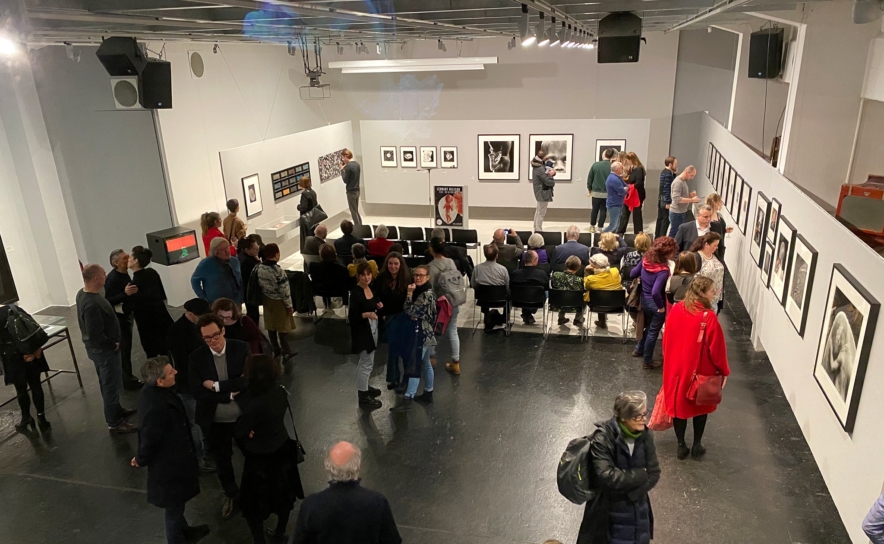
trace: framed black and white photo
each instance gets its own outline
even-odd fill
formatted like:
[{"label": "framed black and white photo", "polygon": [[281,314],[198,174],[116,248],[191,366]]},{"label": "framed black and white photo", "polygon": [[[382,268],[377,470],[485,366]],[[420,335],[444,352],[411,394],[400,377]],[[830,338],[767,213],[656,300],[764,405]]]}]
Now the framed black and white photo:
[{"label": "framed black and white photo", "polygon": [[763,252],[767,223],[766,223],[771,204],[767,198],[762,192],[758,192],[756,202],[755,210],[752,219],[752,223],[748,226],[752,230],[746,234],[750,236],[750,254],[753,258],[758,266],[762,267],[764,257]]},{"label": "framed black and white photo", "polygon": [[609,149],[614,150],[615,154],[626,150],[626,139],[623,140],[596,140],[596,156],[595,160],[596,162],[604,160],[604,153]]},{"label": "framed black and white photo", "polygon": [[421,146],[420,149],[420,164],[421,168],[436,168],[437,166],[436,147],[425,147]]},{"label": "framed black and white photo", "polygon": [[737,181],[739,177],[736,171],[732,168],[729,180],[728,197],[726,204],[728,211],[732,217],[736,217],[736,208],[734,203],[738,201],[737,192],[738,185]]},{"label": "framed black and white photo", "polygon": [[381,147],[381,166],[384,168],[395,168],[398,166],[397,157],[397,150],[395,146],[390,147]]},{"label": "framed black and white photo", "polygon": [[771,276],[770,287],[781,304],[785,304],[786,294],[786,288],[788,284],[789,278],[791,259],[791,253],[797,233],[796,229],[792,225],[785,217],[781,217],[779,223],[778,230],[775,239],[773,264]]},{"label": "framed black and white photo", "polygon": [[243,189],[245,208],[247,218],[255,216],[263,211],[263,207],[261,197],[258,173],[248,176],[241,179]]},{"label": "framed black and white photo", "polygon": [[740,209],[740,217],[739,226],[744,235],[747,233],[747,229],[750,213],[750,206],[753,189],[745,180],[742,180],[741,202]]},{"label": "framed black and white photo", "polygon": [[791,271],[787,285],[787,293],[785,305],[786,312],[800,336],[804,336],[808,312],[807,313],[808,303],[811,296],[817,261],[818,253],[801,234],[797,234],[794,242],[790,266]]},{"label": "framed black and white photo", "polygon": [[730,210],[733,218],[737,226],[743,231],[742,227],[740,227],[743,211],[742,206],[742,193],[745,183],[741,176],[737,175],[735,185],[733,200],[733,206]]},{"label": "framed black and white photo", "polygon": [[781,209],[781,204],[775,197],[771,201],[771,205],[769,213],[769,217],[767,225],[767,239],[772,242],[774,242],[776,233],[777,225],[780,217]]},{"label": "framed black and white photo", "polygon": [[719,195],[722,199],[723,206],[730,211],[728,204],[730,196],[729,192],[731,185],[731,181],[736,174],[734,170],[728,165],[725,171],[726,173],[723,179],[723,185]]},{"label": "framed black and white photo", "polygon": [[774,247],[771,242],[765,242],[765,245],[763,259],[763,263],[761,269],[761,275],[762,283],[765,287],[769,287],[772,270]]},{"label": "framed black and white photo", "polygon": [[719,168],[718,183],[716,191],[722,197],[726,185],[727,175],[730,166],[724,157],[722,156],[719,164]]},{"label": "framed black and white photo", "polygon": [[439,153],[441,158],[440,167],[443,168],[457,168],[458,161],[457,158],[457,147],[440,147]]},{"label": "framed black and white photo", "polygon": [[841,264],[834,264],[825,309],[824,318],[813,375],[839,421],[846,432],[852,432],[861,395],[865,374],[876,326],[880,304]]},{"label": "framed black and white photo", "polygon": [[716,149],[714,145],[710,142],[708,146],[706,161],[705,174],[708,180],[712,181],[712,176],[711,178],[712,170],[712,165],[715,155]]},{"label": "framed black and white photo", "polygon": [[[538,152],[545,151],[545,161],[551,164],[556,171],[555,180],[556,182],[572,180],[572,162],[573,134],[546,134],[544,135],[529,135],[529,150],[532,154],[531,159],[536,156]],[[529,180],[533,178],[533,169],[529,164]]]},{"label": "framed black and white photo", "polygon": [[479,180],[519,180],[520,150],[520,135],[478,135]]},{"label": "framed black and white photo", "polygon": [[721,162],[721,157],[716,148],[713,160],[711,175],[711,182],[714,189],[717,194],[719,192],[718,189],[719,181],[718,177],[719,165],[720,160]]},{"label": "framed black and white photo", "polygon": [[416,147],[400,147],[400,163],[403,168],[417,168],[417,152]]}]

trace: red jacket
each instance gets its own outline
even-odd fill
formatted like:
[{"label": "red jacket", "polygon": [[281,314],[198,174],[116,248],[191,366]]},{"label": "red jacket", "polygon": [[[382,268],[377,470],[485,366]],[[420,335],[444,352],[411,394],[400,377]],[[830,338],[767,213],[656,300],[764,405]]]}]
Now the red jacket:
[{"label": "red jacket", "polygon": [[[666,411],[670,417],[686,419],[714,412],[717,406],[698,406],[686,397],[694,372],[700,375],[714,375],[718,373],[727,377],[730,373],[724,334],[714,310],[706,310],[702,309],[693,315],[685,309],[683,301],[673,306],[666,320],[665,334],[663,336],[663,386]],[[700,343],[701,325],[705,318],[706,324],[705,343]],[[704,344],[709,349],[700,349]]]},{"label": "red jacket", "polygon": [[640,197],[634,185],[628,185],[628,192],[626,197],[624,203],[630,211],[634,210],[636,208],[641,206],[642,204]]},{"label": "red jacket", "polygon": [[394,243],[393,241],[383,238],[375,238],[367,241],[367,250],[369,255],[384,257],[388,254],[389,249]]},{"label": "red jacket", "polygon": [[[227,239],[221,231],[221,230],[215,227],[212,227],[202,236],[204,244],[205,256],[209,256],[210,244],[212,239],[219,237],[226,240]],[[235,257],[236,253],[235,248],[231,245],[230,247],[231,255]]]}]

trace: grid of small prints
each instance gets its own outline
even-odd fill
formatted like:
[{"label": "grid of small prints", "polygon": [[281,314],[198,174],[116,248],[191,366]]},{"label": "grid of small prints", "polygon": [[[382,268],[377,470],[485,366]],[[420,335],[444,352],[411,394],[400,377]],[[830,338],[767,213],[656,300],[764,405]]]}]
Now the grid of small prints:
[{"label": "grid of small prints", "polygon": [[271,176],[273,184],[274,196],[274,200],[279,200],[299,191],[298,183],[305,176],[309,175],[309,163],[304,163],[272,174]]}]

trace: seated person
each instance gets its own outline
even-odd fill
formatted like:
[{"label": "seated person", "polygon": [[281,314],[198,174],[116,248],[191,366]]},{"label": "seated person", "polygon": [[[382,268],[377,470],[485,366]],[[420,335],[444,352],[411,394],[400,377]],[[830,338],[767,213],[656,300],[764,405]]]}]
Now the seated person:
[{"label": "seated person", "polygon": [[[530,250],[525,253],[525,261],[523,267],[512,272],[510,279],[510,285],[538,286],[542,287],[547,291],[549,287],[549,277],[545,271],[537,268],[538,260],[538,255],[534,250]],[[521,316],[525,325],[533,325],[536,321],[534,317],[537,309],[529,309],[523,308],[521,312]]]},{"label": "seated person", "polygon": [[340,225],[343,235],[334,242],[334,247],[338,256],[348,258],[352,256],[351,251],[353,244],[359,243],[365,245],[365,240],[362,239],[353,235],[354,226],[351,220],[343,220]]},{"label": "seated person", "polygon": [[388,255],[391,253],[395,252],[400,254],[401,255],[405,255],[406,253],[403,246],[399,243],[398,242],[391,245],[388,251]]},{"label": "seated person", "polygon": [[581,267],[586,266],[589,261],[589,248],[577,241],[579,237],[580,231],[577,226],[573,225],[568,228],[566,235],[566,241],[564,244],[557,246],[554,252],[554,262],[558,264],[566,263],[569,257],[574,256],[578,257],[581,263]]},{"label": "seated person", "polygon": [[[565,272],[554,272],[551,277],[550,281],[551,289],[555,290],[584,291],[584,280],[577,274],[581,267],[580,257],[572,256],[565,261]],[[576,314],[574,324],[579,327],[584,323],[583,312],[583,305],[579,308],[558,308],[559,313],[558,322],[559,325],[567,324],[569,320],[566,316],[566,311],[574,310]],[[550,312],[557,309],[551,307]]]},{"label": "seated person", "polygon": [[[607,258],[603,253],[599,253],[590,257],[590,264],[586,268],[584,280],[584,286],[587,291],[584,296],[584,300],[588,302],[590,298],[589,290],[623,290],[620,273],[616,267],[611,267]],[[601,313],[599,318],[595,323],[598,328],[606,329],[607,314]]]},{"label": "seated person", "polygon": [[[494,232],[492,243],[497,246],[499,255],[498,262],[519,262],[524,249],[523,244],[515,229],[510,229],[507,235],[503,229],[498,229]],[[511,244],[506,243],[507,239],[513,243]]]},{"label": "seated person", "polygon": [[357,266],[363,262],[368,262],[371,269],[373,279],[377,277],[378,273],[377,263],[374,261],[366,261],[366,249],[364,245],[360,243],[357,243],[352,245],[351,252],[354,261],[346,267],[351,277],[356,278]]},{"label": "seated person", "polygon": [[239,340],[248,343],[252,354],[260,354],[263,352],[262,347],[262,335],[258,327],[250,317],[241,314],[241,306],[230,299],[226,298],[219,298],[212,304],[211,311],[222,319],[225,331],[225,336],[229,339]]},{"label": "seated person", "polygon": [[[474,268],[471,280],[471,284],[474,289],[478,286],[482,285],[487,286],[506,286],[508,291],[510,278],[508,270],[497,262],[499,253],[497,244],[491,244],[485,245],[483,249],[486,261],[478,265]],[[485,316],[485,328],[486,332],[490,332],[496,325],[503,325],[506,321],[506,317],[495,308],[488,312],[485,306],[480,306]]]},{"label": "seated person", "polygon": [[375,230],[375,238],[368,241],[367,247],[369,255],[383,257],[387,255],[390,247],[394,242],[388,240],[389,230],[385,225],[381,224]]},{"label": "seated person", "polygon": [[599,244],[599,253],[607,257],[610,266],[620,269],[623,257],[631,251],[626,245],[624,237],[611,232],[601,233]]},{"label": "seated person", "polygon": [[[439,238],[443,246],[443,255],[448,258],[453,260],[456,267],[463,275],[472,276],[473,265],[471,260],[467,254],[466,248],[446,243],[444,230],[440,228],[435,228],[431,234],[431,240],[434,238]],[[428,262],[431,262],[434,257],[433,252],[429,248],[423,253]]]},{"label": "seated person", "polygon": [[[542,264],[549,263],[549,257],[544,245],[544,240],[541,234],[535,232],[529,237],[527,245],[528,245],[528,250],[534,251],[537,255],[538,259],[538,264]],[[524,263],[526,260],[525,253],[523,253],[522,260]]]},{"label": "seated person", "polygon": [[341,296],[346,302],[352,283],[347,268],[337,262],[337,255],[333,247],[327,243],[321,245],[319,251],[320,262],[310,263],[309,271],[314,293],[322,295],[327,309],[330,305],[330,298],[323,295],[334,292],[335,296]]},{"label": "seated person", "polygon": [[311,255],[315,256],[319,255],[319,247],[324,244],[328,234],[327,227],[323,224],[318,224],[314,230],[314,235],[307,237],[302,249],[302,255]]}]

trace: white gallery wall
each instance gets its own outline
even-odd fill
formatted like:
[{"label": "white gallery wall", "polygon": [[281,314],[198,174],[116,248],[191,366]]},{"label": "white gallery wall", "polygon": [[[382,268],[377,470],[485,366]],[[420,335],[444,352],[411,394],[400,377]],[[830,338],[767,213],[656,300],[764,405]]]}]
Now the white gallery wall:
[{"label": "white gallery wall", "polygon": [[[534,134],[570,134],[574,135],[571,161],[572,181],[568,182],[557,180],[552,208],[588,208],[586,178],[596,155],[596,141],[603,139],[626,139],[626,149],[636,152],[639,157],[648,157],[651,119],[558,119],[554,120],[364,121],[360,124],[363,157],[363,176],[366,203],[413,205],[426,205],[430,203],[430,187],[437,185],[463,185],[468,187],[469,205],[487,207],[534,207],[536,202],[529,176],[530,161],[534,154],[529,148],[529,135]],[[484,134],[520,135],[519,181],[478,180],[478,174],[481,156],[478,145],[478,136]],[[381,146],[411,146],[458,147],[458,169],[381,168]]]},{"label": "white gallery wall", "polygon": [[[876,458],[884,446],[884,436],[880,431],[880,415],[884,407],[884,322],[879,321],[874,337],[854,428],[851,435],[844,431],[813,375],[833,265],[840,262],[879,302],[884,302],[884,259],[856,237],[800,189],[785,178],[714,120],[705,115],[701,124],[701,155],[706,157],[708,142],[712,142],[733,167],[754,188],[750,208],[753,215],[758,191],[782,203],[781,216],[787,219],[819,254],[809,299],[806,331],[801,337],[772,291],[762,284],[761,271],[749,253],[748,238],[737,229],[728,237],[727,265],[753,322],[753,336],[763,345],[853,542],[865,544],[868,540],[861,531],[861,520],[880,493],[884,479],[884,466],[868,461]],[[705,165],[699,169],[699,194],[704,195],[714,190],[706,178]],[[734,224],[733,218],[725,214],[730,225]]]}]

